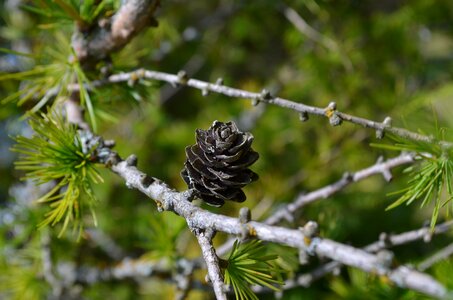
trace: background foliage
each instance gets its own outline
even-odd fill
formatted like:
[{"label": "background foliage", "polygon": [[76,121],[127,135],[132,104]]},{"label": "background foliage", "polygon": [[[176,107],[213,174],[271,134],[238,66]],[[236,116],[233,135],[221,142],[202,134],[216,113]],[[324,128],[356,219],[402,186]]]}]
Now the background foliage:
[{"label": "background foliage", "polygon": [[[334,99],[341,111],[375,120],[382,120],[390,114],[396,125],[434,135],[438,127],[452,128],[453,64],[453,4],[449,0],[379,1],[335,1],[323,0],[277,1],[273,0],[257,1],[224,0],[189,3],[178,0],[162,1],[158,17],[159,27],[146,30],[112,58],[111,72],[130,71],[140,67],[174,73],[184,68],[190,76],[213,82],[221,76],[227,85],[257,92],[265,87],[282,97],[322,107]],[[372,131],[348,124],[333,128],[323,119],[313,117],[307,122],[301,123],[296,113],[277,107],[253,107],[250,102],[212,94],[204,98],[199,91],[153,82],[122,84],[97,89],[87,100],[93,108],[86,111],[89,120],[97,119],[98,133],[117,142],[116,150],[122,155],[136,153],[142,170],[165,181],[180,191],[186,188],[179,174],[185,160],[184,147],[194,143],[195,128],[208,128],[213,120],[234,121],[255,135],[254,148],[261,155],[253,169],[261,179],[245,189],[249,199],[243,204],[255,209],[253,218],[264,218],[280,203],[289,202],[301,192],[316,189],[339,179],[344,172],[356,170],[373,164],[380,155],[393,156],[394,152],[369,147],[376,140]],[[82,82],[93,79],[97,72],[81,74],[77,63],[68,63],[70,39],[73,30],[72,17],[56,5],[44,15],[22,5],[37,7],[36,1],[0,1],[0,48],[6,49],[0,55],[0,99],[14,95],[19,90],[30,94],[29,100],[18,106],[17,95],[1,105],[0,113],[0,265],[5,275],[18,281],[0,281],[0,292],[22,300],[20,283],[29,282],[27,298],[42,298],[46,291],[42,277],[29,277],[39,265],[36,259],[40,232],[35,231],[46,209],[24,196],[24,189],[37,189],[26,182],[17,183],[23,173],[13,169],[15,154],[8,151],[14,142],[8,135],[30,135],[30,129],[21,118],[25,110],[36,106],[30,96],[51,88],[56,82],[76,76]],[[95,208],[99,230],[112,238],[129,256],[155,260],[166,258],[171,265],[180,256],[198,257],[199,250],[195,240],[176,216],[157,213],[153,203],[137,192],[129,190],[116,176],[101,170],[104,183],[92,186],[99,200]],[[375,241],[381,232],[399,232],[419,227],[430,218],[432,207],[401,206],[389,211],[384,211],[398,196],[387,197],[386,193],[406,188],[408,179],[398,168],[391,184],[376,176],[354,185],[329,199],[312,204],[301,213],[294,227],[301,226],[309,219],[320,223],[321,236],[360,246]],[[297,288],[284,293],[284,299],[298,299],[302,294],[307,299],[352,299],[364,293],[378,299],[382,297],[414,299],[414,293],[397,289],[356,270],[346,270],[338,277],[328,276],[308,288]],[[158,296],[168,298],[175,293],[170,283],[157,291],[153,287],[160,283],[159,278],[150,278],[139,283],[131,281],[101,283],[84,288],[83,295],[92,300],[112,296],[117,299],[153,299]],[[102,266],[113,262],[88,235],[79,243],[69,234],[51,241],[55,260]],[[414,263],[453,239],[450,235],[429,244],[417,243],[395,249],[400,263]],[[284,16],[286,6],[295,9],[307,23],[333,42],[333,48],[302,35]],[[451,261],[428,270],[453,289],[445,270],[451,270]],[[227,204],[222,208],[212,210],[236,217],[241,205]],[[31,69],[42,64],[41,72],[13,79],[9,73]],[[108,15],[119,3],[104,0],[105,6],[99,14]],[[188,295],[192,299],[209,299],[209,293],[195,292]],[[92,18],[84,9],[79,21],[90,22]],[[291,272],[307,271],[311,266],[305,266]],[[18,55],[15,51],[30,53],[31,57]],[[215,241],[220,244],[225,237],[220,234]],[[446,139],[451,138],[451,130],[445,130]],[[439,220],[446,218],[441,210]],[[18,257],[11,264],[10,256]]]}]

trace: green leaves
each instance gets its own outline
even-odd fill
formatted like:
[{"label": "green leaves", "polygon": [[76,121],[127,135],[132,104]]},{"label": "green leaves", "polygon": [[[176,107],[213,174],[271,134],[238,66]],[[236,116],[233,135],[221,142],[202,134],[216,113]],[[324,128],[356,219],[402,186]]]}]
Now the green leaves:
[{"label": "green leaves", "polygon": [[81,219],[86,206],[90,210],[96,223],[93,206],[96,200],[91,185],[103,181],[94,166],[94,152],[97,145],[88,148],[82,144],[81,138],[74,125],[66,123],[61,116],[54,114],[42,115],[41,117],[31,116],[29,123],[35,133],[29,138],[22,136],[16,137],[17,144],[11,150],[20,153],[19,159],[15,164],[17,169],[26,171],[25,179],[30,179],[39,184],[50,182],[55,182],[55,186],[43,196],[36,201],[40,203],[48,203],[50,210],[38,226],[54,225],[61,221],[64,221],[59,236],[65,231],[71,222],[74,230],[81,234],[83,226]]},{"label": "green leaves", "polygon": [[231,285],[235,293],[236,299],[258,299],[251,289],[250,285],[258,285],[266,287],[276,291],[280,289],[274,285],[283,285],[282,279],[275,279],[276,276],[280,277],[281,270],[274,261],[279,257],[276,255],[269,255],[261,241],[257,240],[253,240],[244,244],[235,241],[227,262],[228,264],[225,271],[225,284]]}]

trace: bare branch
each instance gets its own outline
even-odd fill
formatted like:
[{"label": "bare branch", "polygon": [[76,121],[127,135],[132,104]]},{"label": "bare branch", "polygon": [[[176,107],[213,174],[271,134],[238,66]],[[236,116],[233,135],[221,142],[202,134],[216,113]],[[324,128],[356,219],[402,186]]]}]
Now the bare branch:
[{"label": "bare branch", "polygon": [[[327,257],[347,265],[380,275],[386,276],[398,286],[411,289],[439,298],[445,297],[447,292],[444,287],[430,276],[404,266],[394,269],[382,265],[377,256],[356,248],[326,239],[316,237],[311,239],[298,230],[283,228],[252,221],[247,223],[254,237],[264,241],[274,242],[303,250],[310,254],[316,254],[322,257]],[[173,190],[160,180],[148,176],[126,161],[122,161],[112,166],[112,170],[125,179],[127,187],[137,189],[155,201],[159,210],[171,211],[185,218],[190,228],[202,230],[212,230],[240,236],[241,232],[241,223],[239,219],[216,214],[197,207],[190,202],[192,195],[189,191],[180,193]]]},{"label": "bare branch", "polygon": [[332,51],[338,51],[338,45],[331,39],[325,36],[324,36],[309,25],[293,8],[289,7],[284,7],[284,15],[299,31],[310,39],[316,42],[321,44],[327,48]]},{"label": "bare branch", "polygon": [[417,269],[421,271],[424,271],[428,269],[433,265],[442,260],[444,260],[453,255],[453,243],[452,243],[442,249],[419,264]]},{"label": "bare branch", "polygon": [[340,191],[350,184],[359,181],[376,174],[382,174],[388,181],[391,177],[387,174],[391,174],[389,170],[397,166],[413,162],[414,154],[410,153],[403,153],[396,157],[385,161],[379,160],[374,165],[356,172],[354,173],[347,173],[341,179],[334,183],[307,194],[302,194],[299,196],[292,202],[281,208],[270,216],[265,222],[267,224],[276,224],[285,218],[291,218],[294,212],[306,205],[320,199],[325,199],[334,194]]},{"label": "bare branch", "polygon": [[[256,93],[226,86],[221,83],[211,83],[195,79],[181,78],[180,76],[168,73],[140,69],[129,73],[114,74],[103,80],[93,81],[90,86],[92,87],[99,87],[108,84],[127,82],[131,80],[143,79],[156,80],[170,83],[176,86],[183,85],[197,89],[205,93],[210,92],[216,93],[235,98],[250,99],[256,102],[262,102],[275,105],[292,110],[305,115],[311,114],[328,118],[332,125],[338,125],[343,121],[348,122],[368,128],[375,129],[381,137],[385,131],[410,140],[429,143],[437,143],[443,147],[448,148],[453,147],[453,143],[443,140],[437,140],[432,136],[427,136],[410,131],[404,128],[394,127],[387,122],[378,122],[351,115],[338,111],[335,103],[324,108],[307,105],[293,101],[278,97],[274,97],[267,93]],[[75,85],[70,85],[67,90],[79,91],[79,86]],[[337,122],[332,122],[332,118],[335,118]]]},{"label": "bare branch", "polygon": [[224,279],[219,265],[219,259],[216,254],[215,250],[212,244],[213,231],[209,230],[201,230],[194,228],[193,231],[196,237],[201,248],[203,257],[206,263],[209,277],[211,282],[213,286],[214,292],[218,300],[225,300],[227,299],[225,291]]},{"label": "bare branch", "polygon": [[283,13],[286,18],[293,24],[296,29],[311,40],[320,44],[331,51],[336,53],[340,53],[344,67],[349,71],[352,71],[353,68],[350,60],[345,54],[341,54],[341,50],[336,42],[327,36],[323,35],[312,27],[291,7],[285,6],[283,9]]},{"label": "bare branch", "polygon": [[[425,240],[427,236],[442,234],[450,231],[453,225],[453,221],[449,221],[436,226],[432,232],[429,226],[395,235],[381,234],[379,240],[364,247],[365,251],[374,253],[384,249],[409,243],[421,239]],[[299,275],[297,278],[288,282],[288,286],[293,286],[297,285],[306,286],[310,286],[313,281],[317,280],[330,273],[342,267],[342,264],[336,261],[333,261],[325,264],[306,274]],[[417,268],[422,271],[426,269]],[[288,288],[286,284],[284,288]]]},{"label": "bare branch", "polygon": [[127,278],[132,278],[136,279],[148,277],[154,275],[158,275],[162,277],[171,277],[171,271],[168,267],[168,261],[164,260],[156,261],[152,261],[145,259],[134,259],[127,257],[114,266],[108,268],[86,267],[81,267],[75,270],[75,274],[66,274],[66,276],[75,276],[77,282],[87,284],[93,284],[100,281],[117,280],[121,280]]}]

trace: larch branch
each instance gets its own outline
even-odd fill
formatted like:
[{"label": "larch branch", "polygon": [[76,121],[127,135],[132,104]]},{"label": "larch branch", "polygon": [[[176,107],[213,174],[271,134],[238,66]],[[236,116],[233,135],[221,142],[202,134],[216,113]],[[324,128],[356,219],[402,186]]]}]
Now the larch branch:
[{"label": "larch branch", "polygon": [[[324,108],[320,107],[312,106],[271,95],[265,90],[259,93],[239,89],[226,86],[220,81],[216,83],[212,83],[169,73],[140,69],[127,73],[115,74],[110,76],[106,79],[93,81],[88,88],[93,88],[100,87],[104,85],[124,82],[142,80],[146,79],[167,82],[175,86],[182,85],[194,88],[200,90],[204,94],[211,92],[234,98],[247,99],[257,102],[261,102],[271,104],[296,111],[304,116],[310,114],[328,118],[332,125],[338,125],[343,121],[352,123],[367,128],[374,129],[381,137],[385,132],[389,132],[400,137],[414,141],[430,143],[437,143],[443,147],[448,148],[453,147],[453,143],[448,141],[435,139],[433,136],[428,136],[413,132],[403,128],[391,126],[387,121],[381,122],[370,120],[345,113],[337,110],[336,104],[332,103]],[[80,86],[72,85],[67,88],[70,90],[79,90]],[[333,117],[339,122],[332,122]]]},{"label": "larch branch", "polygon": [[[248,223],[255,238],[262,240],[281,244],[296,248],[311,254],[329,258],[344,264],[386,277],[396,284],[401,287],[415,290],[437,298],[446,297],[447,291],[443,286],[430,276],[419,272],[408,267],[402,266],[394,269],[381,264],[377,256],[362,250],[327,239],[316,237],[312,238],[305,236],[301,230],[289,229],[265,224],[258,222],[252,221]],[[202,230],[212,230],[238,236],[241,234],[241,224],[239,219],[213,213],[196,206],[190,202],[191,192],[178,192],[168,187],[165,183],[138,170],[135,165],[127,162],[132,160],[127,160],[112,164],[112,170],[124,179],[128,187],[137,189],[155,201],[160,211],[171,211],[186,219],[190,228]]]},{"label": "larch branch", "polygon": [[212,240],[213,234],[212,230],[207,229],[203,230],[200,230],[196,228],[193,228],[194,235],[195,235],[202,251],[202,254],[206,264],[210,281],[213,287],[214,292],[218,300],[227,300],[225,289],[224,281],[223,276],[219,263],[219,259],[212,244]]}]

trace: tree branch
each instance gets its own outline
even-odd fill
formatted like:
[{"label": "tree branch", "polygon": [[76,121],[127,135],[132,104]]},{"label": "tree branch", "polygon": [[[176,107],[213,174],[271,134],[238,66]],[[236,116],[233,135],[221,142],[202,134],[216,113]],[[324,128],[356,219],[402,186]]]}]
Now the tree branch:
[{"label": "tree branch", "polygon": [[422,262],[418,265],[417,269],[421,271],[425,271],[433,265],[442,260],[446,259],[452,255],[453,255],[453,243],[452,243],[442,249]]},{"label": "tree branch", "polygon": [[[301,114],[301,119],[307,120],[309,114],[326,117],[333,126],[339,125],[343,121],[349,122],[367,128],[375,129],[377,136],[382,137],[385,132],[389,132],[400,137],[414,141],[430,143],[437,143],[443,147],[448,148],[453,148],[453,143],[448,141],[434,139],[436,137],[419,134],[408,130],[404,128],[394,127],[387,121],[379,122],[351,115],[338,111],[334,102],[324,108],[307,105],[271,95],[265,90],[260,93],[251,92],[226,86],[220,80],[216,83],[212,83],[199,80],[187,78],[181,74],[177,75],[162,72],[141,69],[131,72],[111,75],[107,79],[92,81],[89,88],[99,87],[104,85],[138,80],[143,79],[156,80],[170,83],[175,86],[183,85],[200,90],[204,94],[211,92],[221,94],[229,97],[236,98],[249,99],[255,102],[261,102],[271,104],[296,111]],[[68,90],[78,91],[80,87],[77,85],[69,85]]]},{"label": "tree branch", "polygon": [[194,235],[195,235],[201,248],[203,257],[206,263],[207,269],[211,284],[212,283],[215,295],[218,300],[225,300],[227,299],[225,291],[224,279],[219,265],[219,260],[217,256],[214,248],[212,244],[213,231],[208,229],[202,230],[196,229],[198,228],[193,228]]},{"label": "tree branch", "polygon": [[[399,156],[383,161],[381,156],[375,164],[367,168],[357,171],[354,173],[346,173],[341,179],[336,182],[306,194],[301,194],[292,202],[283,206],[276,211],[263,222],[269,225],[273,225],[278,224],[285,219],[292,222],[294,218],[294,213],[306,205],[320,199],[325,199],[340,191],[353,182],[357,182],[373,175],[378,174],[382,174],[387,181],[391,181],[391,175],[390,170],[397,166],[413,162],[414,154],[410,153],[401,153]],[[230,239],[222,245],[218,247],[218,253],[223,254],[233,247],[234,239]]]},{"label": "tree branch", "polygon": [[75,270],[75,274],[62,274],[69,277],[74,276],[76,282],[87,284],[93,284],[100,281],[117,280],[121,280],[127,278],[135,278],[133,279],[148,277],[154,275],[158,275],[162,277],[171,277],[172,272],[168,267],[168,261],[164,260],[158,261],[152,261],[144,259],[134,259],[127,257],[122,260],[114,266],[108,268],[88,267],[80,267]]},{"label": "tree branch", "polygon": [[[430,276],[404,266],[392,269],[382,264],[377,256],[356,248],[326,239],[316,237],[312,238],[306,236],[299,230],[289,229],[251,221],[248,225],[255,238],[265,241],[274,242],[303,250],[310,254],[316,254],[323,257],[327,257],[347,265],[380,275],[386,276],[398,286],[415,290],[437,298],[445,297],[447,290],[439,283]],[[112,170],[124,179],[128,187],[137,189],[155,201],[160,211],[171,211],[185,218],[190,228],[196,228],[200,230],[212,230],[240,236],[242,231],[240,219],[215,214],[197,207],[190,202],[192,195],[189,191],[180,193],[169,188],[166,184],[159,180],[148,176],[135,167],[136,160],[119,161],[119,156],[112,160]]]},{"label": "tree branch", "polygon": [[340,191],[350,184],[359,181],[376,174],[382,174],[387,181],[391,181],[391,176],[390,169],[405,164],[410,163],[414,161],[414,153],[403,153],[398,156],[383,162],[381,157],[375,164],[369,167],[353,173],[346,173],[341,179],[336,182],[307,194],[302,194],[296,198],[293,202],[286,205],[275,212],[264,222],[270,225],[279,223],[281,221],[285,218],[293,218],[294,212],[306,205],[320,199],[325,199],[334,194]]},{"label": "tree branch", "polygon": [[283,13],[287,20],[292,23],[297,30],[307,37],[313,41],[322,45],[330,51],[335,53],[340,54],[343,64],[347,71],[352,71],[353,67],[351,61],[347,56],[343,54],[340,48],[336,42],[332,39],[328,37],[323,35],[312,27],[292,8],[288,6],[283,6]]},{"label": "tree branch", "polygon": [[[370,244],[363,248],[365,251],[375,253],[381,250],[396,246],[403,245],[418,240],[422,239],[428,242],[431,236],[445,233],[450,231],[453,226],[453,221],[449,221],[436,226],[432,232],[429,227],[425,227],[418,229],[395,235],[381,234],[379,240]],[[313,281],[317,280],[341,267],[343,265],[336,261],[332,261],[321,266],[306,274],[299,275],[296,279],[292,280],[289,284],[294,286],[295,283],[302,286],[309,286]],[[422,272],[426,269],[417,268]]]}]

